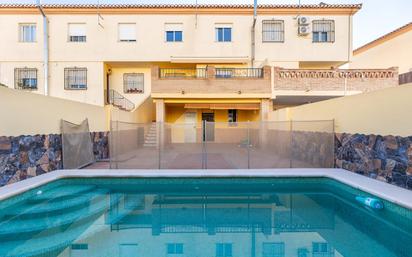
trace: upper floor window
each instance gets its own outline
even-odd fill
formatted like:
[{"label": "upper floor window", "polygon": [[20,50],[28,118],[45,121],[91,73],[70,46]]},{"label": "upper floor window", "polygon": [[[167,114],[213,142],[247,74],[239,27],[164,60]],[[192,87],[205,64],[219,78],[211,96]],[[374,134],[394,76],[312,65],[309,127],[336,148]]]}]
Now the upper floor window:
[{"label": "upper floor window", "polygon": [[215,40],[218,42],[231,42],[232,40],[232,29],[231,25],[219,24],[215,26]]},{"label": "upper floor window", "polygon": [[71,42],[86,42],[86,24],[82,23],[69,23],[68,26],[68,41]]},{"label": "upper floor window", "polygon": [[167,246],[167,254],[183,254],[183,244],[181,243],[168,243]]},{"label": "upper floor window", "polygon": [[144,93],[144,74],[142,73],[126,73],[123,75],[124,93]]},{"label": "upper floor window", "polygon": [[21,89],[36,90],[37,88],[37,69],[35,68],[15,68],[14,72],[15,82],[15,88],[17,89]]},{"label": "upper floor window", "polygon": [[36,40],[36,24],[19,24],[19,41],[22,42],[35,42]]},{"label": "upper floor window", "polygon": [[119,41],[122,42],[136,42],[136,24],[134,23],[119,23],[118,25]]},{"label": "upper floor window", "polygon": [[334,255],[334,250],[328,243],[324,242],[313,242],[312,245],[312,253],[313,257],[333,257]]},{"label": "upper floor window", "polygon": [[335,40],[335,30],[334,21],[330,20],[314,20],[312,26],[312,36],[313,42],[334,42]]},{"label": "upper floor window", "polygon": [[285,244],[281,242],[277,243],[263,243],[262,246],[262,257],[284,257],[285,255]]},{"label": "upper floor window", "polygon": [[166,42],[182,42],[183,40],[183,24],[179,23],[169,23],[165,24],[165,34]]},{"label": "upper floor window", "polygon": [[75,67],[71,68],[65,68],[64,71],[64,85],[65,89],[70,90],[83,90],[87,89],[87,68],[80,68]]},{"label": "upper floor window", "polygon": [[232,244],[230,243],[217,243],[216,246],[216,257],[232,257]]},{"label": "upper floor window", "polygon": [[262,41],[265,42],[284,42],[284,21],[280,20],[265,20],[263,21],[262,22]]}]

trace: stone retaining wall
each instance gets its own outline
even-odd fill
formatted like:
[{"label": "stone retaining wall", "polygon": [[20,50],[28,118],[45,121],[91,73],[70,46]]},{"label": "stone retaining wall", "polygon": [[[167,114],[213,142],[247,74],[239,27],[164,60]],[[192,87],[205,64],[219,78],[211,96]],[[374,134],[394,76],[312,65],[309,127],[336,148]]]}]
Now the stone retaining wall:
[{"label": "stone retaining wall", "polygon": [[372,135],[354,134],[343,134],[335,134],[335,163],[336,167],[341,168],[371,177],[412,190],[412,136],[408,137]]},{"label": "stone retaining wall", "polygon": [[[51,134],[49,135],[19,136],[17,137],[0,137],[0,186],[6,185],[58,169],[62,169],[62,146],[61,135],[57,134]],[[109,157],[108,142],[108,132],[91,132],[91,136],[93,141],[93,149],[96,160],[106,159]]]}]

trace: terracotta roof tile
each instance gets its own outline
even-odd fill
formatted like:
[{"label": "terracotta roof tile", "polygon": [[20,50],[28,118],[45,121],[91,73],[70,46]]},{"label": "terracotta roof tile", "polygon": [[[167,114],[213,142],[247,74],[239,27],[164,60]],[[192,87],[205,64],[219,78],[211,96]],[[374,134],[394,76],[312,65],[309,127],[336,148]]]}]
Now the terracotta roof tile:
[{"label": "terracotta roof tile", "polygon": [[[45,8],[99,8],[142,8],[190,8],[217,8],[240,9],[246,9],[253,8],[253,5],[247,4],[200,4],[196,6],[195,4],[102,4],[98,6],[97,4],[43,4],[42,6]],[[349,8],[360,9],[362,6],[362,4],[326,4],[323,3],[319,4],[305,4],[301,5],[287,4],[266,4],[258,5],[258,8],[271,9],[283,8],[292,9],[298,8],[307,9],[313,9],[315,8],[320,9],[339,8],[345,9]],[[0,4],[0,8],[35,8],[38,6],[35,4]]]}]

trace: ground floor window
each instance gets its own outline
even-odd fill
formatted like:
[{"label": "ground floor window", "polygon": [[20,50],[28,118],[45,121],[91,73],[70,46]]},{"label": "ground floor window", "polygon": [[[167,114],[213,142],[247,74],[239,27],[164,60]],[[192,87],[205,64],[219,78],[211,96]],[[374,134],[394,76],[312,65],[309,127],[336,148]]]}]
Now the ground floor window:
[{"label": "ground floor window", "polygon": [[15,78],[15,88],[18,89],[37,90],[37,69],[35,68],[16,68],[14,72]]},{"label": "ground floor window", "polygon": [[237,120],[237,110],[235,109],[229,109],[228,112],[228,121],[229,123],[233,123],[237,122],[238,118]]},{"label": "ground floor window", "polygon": [[144,93],[144,74],[142,73],[125,73],[123,76],[124,89],[124,93]]},{"label": "ground floor window", "polygon": [[64,73],[64,81],[65,89],[68,90],[86,90],[87,88],[87,68],[79,68],[76,67],[72,68],[65,68]]}]

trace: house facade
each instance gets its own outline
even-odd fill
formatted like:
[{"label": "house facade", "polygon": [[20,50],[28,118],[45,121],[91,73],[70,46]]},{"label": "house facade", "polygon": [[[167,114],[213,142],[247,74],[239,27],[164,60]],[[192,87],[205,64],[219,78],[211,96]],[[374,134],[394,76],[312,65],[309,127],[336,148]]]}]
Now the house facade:
[{"label": "house facade", "polygon": [[217,121],[230,122],[267,120],[269,112],[278,107],[294,105],[394,86],[397,79],[397,69],[371,70],[339,70],[335,68],[352,61],[352,18],[362,5],[343,4],[335,5],[261,5],[256,7],[249,5],[73,5],[56,4],[38,6],[37,5],[0,5],[0,21],[4,38],[0,42],[0,83],[9,87],[100,106],[110,103],[129,111],[141,108],[152,109],[154,114],[146,121],[175,122]]}]

